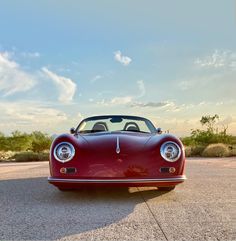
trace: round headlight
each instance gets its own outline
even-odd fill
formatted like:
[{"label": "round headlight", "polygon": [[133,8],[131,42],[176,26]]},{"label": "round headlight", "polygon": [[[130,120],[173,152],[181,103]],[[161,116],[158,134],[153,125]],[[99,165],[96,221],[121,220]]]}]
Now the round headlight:
[{"label": "round headlight", "polygon": [[74,157],[75,153],[75,149],[73,145],[67,142],[61,142],[63,143],[59,143],[54,149],[54,155],[55,159],[59,161],[60,162],[64,163],[69,161]]},{"label": "round headlight", "polygon": [[162,144],[160,151],[161,155],[165,160],[170,162],[174,162],[178,160],[181,154],[181,149],[178,144],[174,143],[176,142],[172,142],[168,141],[170,142],[166,142]]}]

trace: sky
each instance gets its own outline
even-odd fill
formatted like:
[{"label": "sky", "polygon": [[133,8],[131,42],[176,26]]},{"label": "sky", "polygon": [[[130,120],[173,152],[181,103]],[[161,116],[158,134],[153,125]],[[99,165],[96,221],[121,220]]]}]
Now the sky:
[{"label": "sky", "polygon": [[150,119],[156,126],[179,136],[186,136],[195,128],[201,128],[200,123],[201,116],[218,114],[220,118],[218,125],[219,129],[225,126],[231,134],[236,134],[236,2],[232,0],[223,1],[207,0],[192,1],[186,0],[173,1],[145,0],[114,1],[104,0],[96,1],[62,0],[20,1],[0,1],[0,132],[8,134],[15,130],[27,132],[38,130],[51,134],[67,133],[71,127],[76,127],[82,119],[93,115],[116,114],[139,115]]}]

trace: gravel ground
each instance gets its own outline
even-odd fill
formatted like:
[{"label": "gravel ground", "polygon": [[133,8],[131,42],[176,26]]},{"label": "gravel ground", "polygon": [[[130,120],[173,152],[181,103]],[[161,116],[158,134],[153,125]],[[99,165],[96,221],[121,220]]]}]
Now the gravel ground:
[{"label": "gravel ground", "polygon": [[85,189],[73,192],[61,192],[47,183],[48,169],[48,162],[26,163],[10,163],[0,164],[0,240],[123,240],[236,240],[236,158],[229,158],[208,159],[204,158],[191,158],[187,159],[186,174],[188,179],[185,183],[180,185],[172,192],[160,192],[155,188],[113,188]]}]

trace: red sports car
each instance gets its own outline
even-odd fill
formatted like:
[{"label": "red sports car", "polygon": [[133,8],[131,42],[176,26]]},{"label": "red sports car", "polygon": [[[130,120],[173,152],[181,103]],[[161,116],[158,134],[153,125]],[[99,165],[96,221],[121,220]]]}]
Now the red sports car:
[{"label": "red sports car", "polygon": [[51,175],[48,179],[49,183],[53,184],[61,190],[76,189],[82,186],[99,186],[103,185],[134,186],[156,186],[160,190],[164,190],[168,191],[174,189],[176,185],[183,182],[186,178],[184,174],[185,157],[184,148],[180,140],[174,136],[169,134],[162,134],[160,128],[156,129],[150,120],[141,117],[120,115],[109,115],[107,116],[96,116],[84,119],[76,128],[71,128],[71,134],[64,134],[57,137],[52,144],[50,156],[50,171]]}]

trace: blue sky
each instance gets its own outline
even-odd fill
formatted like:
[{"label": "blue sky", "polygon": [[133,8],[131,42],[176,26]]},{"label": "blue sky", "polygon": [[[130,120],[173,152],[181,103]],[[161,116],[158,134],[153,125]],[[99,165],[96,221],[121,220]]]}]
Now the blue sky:
[{"label": "blue sky", "polygon": [[12,1],[0,1],[0,109],[0,132],[9,133],[16,129],[23,131],[41,130],[50,133],[66,132],[72,126],[76,126],[81,118],[96,114],[131,114],[140,115],[150,118],[155,124],[178,135],[187,135],[192,128],[200,127],[199,120],[202,115],[218,113],[221,117],[219,126],[228,125],[231,133],[236,134],[236,1],[108,1]]}]

